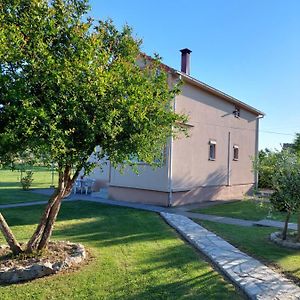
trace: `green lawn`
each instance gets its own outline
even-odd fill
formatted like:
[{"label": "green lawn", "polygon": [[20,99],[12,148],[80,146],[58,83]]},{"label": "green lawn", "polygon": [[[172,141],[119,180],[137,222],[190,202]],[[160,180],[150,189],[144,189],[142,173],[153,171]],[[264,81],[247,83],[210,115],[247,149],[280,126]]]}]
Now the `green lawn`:
[{"label": "green lawn", "polygon": [[[83,243],[92,254],[93,258],[89,264],[74,272],[56,275],[21,284],[8,286],[0,286],[1,300],[12,299],[129,299],[241,299],[231,284],[225,281],[192,247],[188,245],[155,213],[145,212],[124,208],[114,207],[93,203],[79,201],[70,203],[64,203],[54,233],[54,239],[65,240]],[[33,231],[42,211],[42,205],[22,208],[7,209],[2,211],[19,239],[25,241]]]},{"label": "green lawn", "polygon": [[[7,204],[24,202],[33,201],[37,201],[46,200],[50,197],[47,196],[35,194],[28,191],[23,191],[20,184],[20,178],[21,174],[19,171],[15,171],[0,169],[0,204]],[[49,188],[51,184],[51,172],[48,168],[36,167],[34,170],[32,189],[37,188]],[[54,183],[56,182],[57,178],[55,173],[54,179]]]},{"label": "green lawn", "polygon": [[270,233],[278,230],[274,228],[256,227],[245,227],[216,223],[205,221],[194,220],[209,230],[214,232],[246,253],[257,258],[261,261],[271,265],[275,265],[285,272],[300,280],[300,251],[284,248],[276,245],[268,239]]},{"label": "green lawn", "polygon": [[[218,204],[207,208],[199,209],[192,210],[192,212],[196,212],[206,214],[216,215],[242,219],[249,220],[271,219],[275,220],[284,221],[285,217],[284,213],[274,211],[269,203],[265,201],[257,201],[248,199],[245,200],[229,203]],[[292,216],[290,223],[291,222],[297,222],[296,216]]]},{"label": "green lawn", "polygon": [[[13,170],[15,171],[4,169],[0,169],[0,189],[12,189],[21,188],[20,180],[21,176],[21,172],[18,170]],[[49,168],[43,167],[34,167],[33,172],[33,179],[32,188],[48,188],[51,184],[52,182],[51,171]],[[56,184],[57,180],[57,175],[55,171],[54,176],[54,184]],[[23,176],[27,175],[23,171]]]}]

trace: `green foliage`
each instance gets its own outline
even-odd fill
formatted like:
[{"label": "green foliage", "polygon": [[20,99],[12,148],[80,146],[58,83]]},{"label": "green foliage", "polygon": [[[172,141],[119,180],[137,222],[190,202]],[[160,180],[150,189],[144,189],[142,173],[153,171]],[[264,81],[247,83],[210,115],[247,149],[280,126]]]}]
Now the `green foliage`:
[{"label": "green foliage", "polygon": [[259,173],[262,180],[261,186],[268,187],[274,190],[270,200],[274,208],[279,211],[289,212],[292,213],[297,211],[300,207],[300,161],[295,153],[287,150],[272,152],[266,149],[265,151],[260,151],[258,159],[254,163],[254,167]]},{"label": "green foliage", "polygon": [[271,188],[272,186],[272,174],[274,173],[275,169],[275,164],[277,157],[277,152],[273,152],[266,148],[265,150],[260,150],[258,155],[258,159],[255,163],[257,164],[255,169],[259,168],[258,177],[258,187],[261,188]]},{"label": "green foliage", "polygon": [[[282,238],[286,240],[289,219],[292,214],[298,213],[298,233],[297,240],[300,241],[300,192],[300,160],[295,151],[283,150],[280,152],[276,152],[269,155],[268,159],[262,159],[259,157],[257,161],[255,161],[254,165],[257,171],[260,172],[265,169],[266,164],[264,163],[268,162],[267,166],[271,166],[272,170],[269,175],[270,177],[270,186],[274,191],[270,198],[270,201],[275,210],[286,213],[285,225],[282,234]],[[271,157],[271,160],[267,160]]]},{"label": "green foliage", "polygon": [[277,154],[277,159],[274,165],[274,172],[272,175],[272,188],[275,190],[270,199],[270,200],[275,209],[279,211],[284,211],[288,212],[293,213],[298,211],[300,207],[300,164],[298,159],[296,155],[287,151],[283,151]]},{"label": "green foliage", "polygon": [[177,84],[168,84],[168,75],[161,67],[160,60],[157,56],[149,60],[140,54],[141,41],[133,36],[131,28],[126,25],[118,31],[111,20],[96,22],[86,16],[88,5],[86,0],[37,0],[33,1],[21,0],[12,1],[0,0],[0,156],[2,160],[9,161],[19,152],[29,148],[36,157],[42,156],[50,162],[54,162],[61,171],[67,166],[78,170],[84,167],[88,170],[92,167],[87,161],[97,144],[101,146],[101,151],[97,153],[98,158],[107,157],[115,165],[130,161],[130,157],[135,156],[139,160],[152,164],[159,157],[168,137],[184,129],[180,124],[187,118],[172,111],[172,100],[179,91]]},{"label": "green foliage", "polygon": [[32,185],[33,179],[33,171],[26,171],[26,176],[22,177],[21,180],[22,189],[25,190],[29,190],[30,186]]},{"label": "green foliage", "polygon": [[293,149],[299,158],[300,158],[300,133],[296,133],[296,134],[293,144]]}]

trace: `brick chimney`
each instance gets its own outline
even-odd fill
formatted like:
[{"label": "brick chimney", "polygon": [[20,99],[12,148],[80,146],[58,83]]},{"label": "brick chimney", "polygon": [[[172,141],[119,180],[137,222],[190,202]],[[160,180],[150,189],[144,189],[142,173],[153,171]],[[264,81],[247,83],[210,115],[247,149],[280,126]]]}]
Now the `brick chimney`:
[{"label": "brick chimney", "polygon": [[183,72],[187,74],[188,75],[190,75],[190,54],[192,51],[187,48],[183,48],[185,49],[181,49],[180,52],[182,53],[181,56],[181,72]]}]

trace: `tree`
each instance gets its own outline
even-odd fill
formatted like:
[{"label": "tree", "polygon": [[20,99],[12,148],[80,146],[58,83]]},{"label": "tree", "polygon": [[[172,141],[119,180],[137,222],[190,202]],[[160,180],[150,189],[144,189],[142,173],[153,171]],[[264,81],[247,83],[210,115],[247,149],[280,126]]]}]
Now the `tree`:
[{"label": "tree", "polygon": [[[151,164],[159,157],[168,137],[185,129],[180,124],[186,120],[185,116],[177,114],[172,110],[172,100],[179,91],[177,84],[171,86],[168,82],[168,75],[163,69],[158,56],[146,61],[140,53],[141,40],[134,38],[130,27],[126,26],[118,31],[111,20],[96,22],[86,17],[88,5],[86,0],[37,0],[33,1],[21,0],[1,0],[0,5],[0,142],[3,160],[11,160],[17,152],[28,148],[37,157],[46,157],[58,166],[58,187],[50,198],[39,223],[27,246],[27,253],[47,247],[63,198],[70,193],[74,182],[83,167],[87,172],[94,166],[87,160],[97,145],[101,145],[101,151],[96,153],[99,159],[107,156],[114,166],[128,164],[132,156]],[[22,250],[10,231],[2,215],[0,213],[0,227],[15,254]]]},{"label": "tree", "polygon": [[[278,157],[275,166],[276,171],[274,173],[272,177],[272,181],[274,192],[271,197],[270,200],[275,209],[286,212],[287,216],[283,232],[283,239],[286,239],[286,237],[288,226],[288,222],[291,214],[296,212],[299,214],[300,205],[300,166],[299,161],[296,155],[287,151],[282,151]],[[300,215],[299,215],[298,222],[298,233],[297,240],[300,241]]]},{"label": "tree", "polygon": [[[274,191],[270,198],[270,201],[273,207],[278,211],[286,213],[285,223],[282,234],[282,239],[285,240],[287,236],[288,224],[291,215],[298,212],[298,231],[297,240],[300,241],[300,165],[299,160],[296,154],[287,150],[283,150],[282,152],[273,152],[272,167],[273,172],[270,175],[271,182],[270,180],[271,187]],[[265,162],[262,164],[260,164],[260,157],[255,165],[259,172],[261,168],[265,169]]]},{"label": "tree", "polygon": [[293,144],[293,149],[299,158],[300,158],[300,133],[296,133],[295,136],[296,134]]}]

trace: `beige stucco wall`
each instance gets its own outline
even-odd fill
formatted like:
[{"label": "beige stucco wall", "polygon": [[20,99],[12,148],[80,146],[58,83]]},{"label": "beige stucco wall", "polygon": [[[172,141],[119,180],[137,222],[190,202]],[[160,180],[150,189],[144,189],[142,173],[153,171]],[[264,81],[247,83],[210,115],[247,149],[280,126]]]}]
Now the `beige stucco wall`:
[{"label": "beige stucco wall", "polygon": [[247,194],[252,192],[253,184],[247,184],[245,185],[217,186],[211,186],[199,187],[189,190],[181,192],[172,192],[171,194],[166,192],[149,190],[145,189],[123,187],[109,186],[108,191],[108,195],[109,199],[150,204],[165,206],[179,206],[194,203],[198,203],[210,200],[217,200],[219,201],[237,199],[242,199]]},{"label": "beige stucco wall", "polygon": [[162,191],[164,192],[168,190],[168,174],[167,161],[162,167],[154,169],[146,164],[142,164],[138,165],[137,170],[138,168],[138,174],[133,171],[130,167],[125,168],[122,174],[118,169],[111,168],[111,176],[110,185],[113,186],[135,188],[151,190]]},{"label": "beige stucco wall", "polygon": [[143,189],[139,189],[124,187],[109,186],[108,191],[108,197],[109,199],[125,201],[130,202],[134,202],[164,206],[168,206],[168,194],[167,192],[159,191],[148,190]]},{"label": "beige stucco wall", "polygon": [[[192,126],[190,130],[190,137],[178,139],[173,143],[172,156],[173,167],[172,170],[172,190],[177,191],[183,191],[205,186],[215,186],[231,184],[232,185],[254,183],[254,175],[252,171],[251,157],[255,156],[256,138],[256,115],[255,115],[241,108],[240,118],[234,117],[232,113],[236,107],[233,104],[196,87],[190,83],[185,83],[182,88],[182,93],[176,97],[176,111],[189,115],[189,124]],[[209,140],[213,140],[217,142],[216,161],[209,161]],[[239,161],[233,161],[233,145],[239,145]],[[229,172],[228,171],[228,149],[230,149]],[[229,132],[230,134],[230,146],[228,147]]]}]

